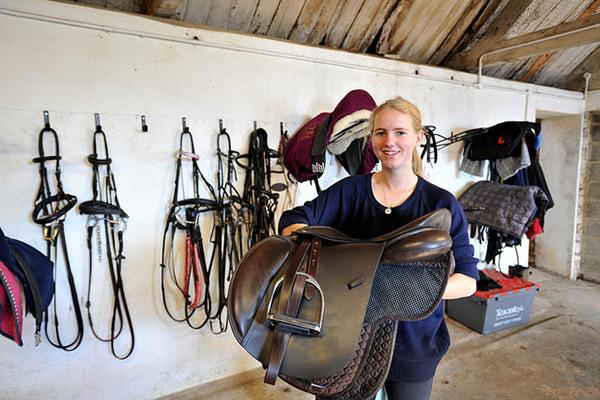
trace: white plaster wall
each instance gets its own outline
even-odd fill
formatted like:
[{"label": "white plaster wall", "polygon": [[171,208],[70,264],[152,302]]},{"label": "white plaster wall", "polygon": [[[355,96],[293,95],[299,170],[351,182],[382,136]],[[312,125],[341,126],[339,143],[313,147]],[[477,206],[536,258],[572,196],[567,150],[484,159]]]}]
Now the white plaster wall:
[{"label": "white plaster wall", "polygon": [[[19,348],[7,340],[0,340],[0,399],[33,398],[153,398],[254,368],[257,364],[238,347],[230,333],[214,336],[208,330],[194,331],[167,318],[160,303],[159,274],[160,243],[163,220],[172,190],[174,153],[181,128],[181,116],[186,116],[202,155],[201,168],[214,182],[215,144],[219,118],[223,118],[236,149],[244,150],[254,119],[271,134],[271,145],[276,146],[280,120],[291,132],[316,113],[329,110],[351,89],[364,88],[379,102],[400,94],[416,103],[423,112],[425,122],[436,125],[440,133],[490,125],[505,120],[518,120],[535,115],[535,110],[581,112],[583,105],[578,93],[485,78],[483,89],[475,87],[476,76],[457,72],[242,35],[175,26],[140,17],[47,1],[0,0],[0,179],[4,195],[0,197],[0,222],[6,233],[45,249],[39,229],[29,218],[38,181],[37,168],[30,160],[37,153],[37,134],[42,127],[42,110],[49,109],[52,126],[60,133],[64,189],[84,200],[91,198],[90,169],[84,158],[89,154],[94,111],[100,113],[109,142],[121,203],[131,217],[126,235],[125,283],[136,331],[136,350],[127,361],[115,361],[106,347],[86,332],[83,345],[71,354],[54,349],[45,342],[33,348],[33,320],[25,323],[25,347]],[[65,223],[75,278],[82,298],[86,278],[85,218],[72,211]],[[433,182],[457,194],[475,179],[458,171],[458,145],[441,152],[439,163],[427,169]],[[147,115],[150,132],[141,133],[139,115]],[[95,281],[94,292],[107,294],[105,282]]]},{"label": "white plaster wall", "polygon": [[575,221],[578,190],[578,162],[580,147],[580,133],[582,128],[580,116],[569,116],[552,118],[542,120],[542,147],[540,155],[540,163],[544,171],[548,186],[556,205],[546,215],[545,232],[536,239],[536,265],[540,267],[574,279],[579,265],[573,265],[574,226],[570,221]]},{"label": "white plaster wall", "polygon": [[600,90],[596,90],[588,92],[586,102],[586,111],[595,111],[600,110]]}]

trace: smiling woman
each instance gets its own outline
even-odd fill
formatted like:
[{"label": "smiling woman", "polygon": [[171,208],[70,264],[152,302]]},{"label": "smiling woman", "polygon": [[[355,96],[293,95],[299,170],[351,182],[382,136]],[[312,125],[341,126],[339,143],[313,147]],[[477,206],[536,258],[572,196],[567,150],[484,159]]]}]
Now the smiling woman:
[{"label": "smiling woman", "polygon": [[371,135],[371,140],[374,151],[381,164],[382,170],[373,175],[372,187],[374,196],[378,202],[386,206],[385,213],[391,215],[391,208],[399,206],[409,197],[416,187],[419,175],[422,175],[420,159],[416,148],[423,138],[423,131],[421,127],[421,118],[419,110],[411,103],[401,98],[397,98],[388,101],[376,108],[370,117]]},{"label": "smiling woman", "polygon": [[[446,299],[470,296],[475,290],[475,282],[478,277],[473,249],[469,242],[466,217],[457,200],[451,193],[428,182],[423,178],[417,147],[423,138],[420,113],[416,106],[399,96],[378,106],[371,115],[369,124],[373,149],[382,166],[381,171],[363,176],[351,176],[340,181],[320,193],[317,198],[282,214],[279,229],[283,234],[289,234],[300,227],[308,225],[323,225],[330,226],[356,238],[369,238],[384,234],[440,208],[446,208],[452,213],[451,234],[453,243],[452,248],[456,264],[455,272],[449,279],[444,295]],[[420,400],[429,398],[434,374],[441,357],[447,352],[450,340],[443,316],[443,303],[428,317],[420,321],[398,322],[395,351],[385,386],[389,399],[396,400],[405,399]]]}]

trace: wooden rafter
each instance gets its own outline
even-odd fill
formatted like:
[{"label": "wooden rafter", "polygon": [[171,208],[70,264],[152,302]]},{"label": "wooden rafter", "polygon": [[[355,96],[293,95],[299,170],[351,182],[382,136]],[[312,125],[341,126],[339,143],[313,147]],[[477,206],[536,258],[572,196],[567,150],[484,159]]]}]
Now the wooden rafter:
[{"label": "wooden rafter", "polygon": [[[488,52],[511,48],[511,49],[491,54],[485,57],[485,65],[490,65],[509,61],[524,57],[529,57],[533,55],[554,51],[559,49],[575,47],[596,42],[600,42],[600,14],[595,14],[583,19],[564,23],[551,28],[515,37],[511,39],[499,41],[494,48],[489,49]],[[550,37],[552,39],[543,40]],[[475,64],[469,67],[475,67]]]},{"label": "wooden rafter", "polygon": [[176,18],[178,8],[184,4],[186,0],[144,0],[146,8],[146,13],[149,15],[168,18]]}]

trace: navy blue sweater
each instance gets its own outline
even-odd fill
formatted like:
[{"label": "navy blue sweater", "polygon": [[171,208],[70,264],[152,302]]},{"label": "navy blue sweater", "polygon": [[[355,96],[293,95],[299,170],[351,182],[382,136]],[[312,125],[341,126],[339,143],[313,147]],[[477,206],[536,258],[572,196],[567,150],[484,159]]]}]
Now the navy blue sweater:
[{"label": "navy blue sweater", "polygon": [[[473,256],[473,248],[469,242],[466,217],[457,200],[451,193],[420,178],[412,195],[401,205],[392,209],[392,213],[388,215],[384,214],[385,207],[374,198],[371,183],[371,175],[347,177],[322,192],[317,198],[282,214],[279,224],[279,231],[293,223],[304,223],[310,225],[324,225],[333,227],[354,238],[368,238],[387,233],[417,218],[440,208],[448,208],[452,214],[451,234],[453,242],[452,248],[456,263],[456,272],[478,279],[477,260]],[[428,317],[419,321],[399,322],[393,361],[387,380],[407,382],[423,382],[432,378],[441,358],[446,352],[450,344],[450,339],[444,319],[443,301],[438,308]]]}]

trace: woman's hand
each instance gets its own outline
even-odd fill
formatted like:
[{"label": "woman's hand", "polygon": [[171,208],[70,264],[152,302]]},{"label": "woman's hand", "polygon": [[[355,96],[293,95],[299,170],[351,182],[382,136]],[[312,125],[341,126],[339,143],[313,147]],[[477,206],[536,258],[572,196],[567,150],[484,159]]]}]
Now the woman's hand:
[{"label": "woman's hand", "polygon": [[469,296],[476,292],[476,280],[473,278],[463,274],[455,273],[449,277],[447,285],[443,295],[443,299],[455,299]]},{"label": "woman's hand", "polygon": [[287,236],[291,235],[294,231],[303,227],[308,226],[307,224],[299,223],[295,223],[297,224],[292,224],[288,226],[282,230],[282,234],[283,236]]}]

